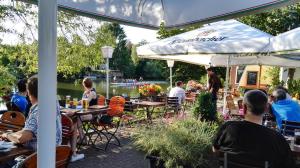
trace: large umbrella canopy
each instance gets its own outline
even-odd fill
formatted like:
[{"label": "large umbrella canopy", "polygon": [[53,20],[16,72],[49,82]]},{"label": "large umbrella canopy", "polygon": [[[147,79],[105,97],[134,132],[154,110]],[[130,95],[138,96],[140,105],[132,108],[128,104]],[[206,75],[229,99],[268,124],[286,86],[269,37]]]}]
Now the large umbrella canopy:
[{"label": "large umbrella canopy", "polygon": [[300,41],[299,43],[300,35],[300,28],[297,28],[292,30],[281,34],[275,37],[271,38],[270,49],[269,47],[270,55],[273,55],[277,57],[283,57],[292,61],[298,60],[299,62],[300,58]]},{"label": "large umbrella canopy", "polygon": [[[262,11],[267,9],[289,4],[297,0],[228,0],[224,1],[216,0],[190,0],[186,1],[182,0],[58,0],[58,5],[60,8],[77,12],[78,14],[87,15],[94,17],[100,17],[100,18],[112,21],[117,21],[122,23],[146,27],[153,28],[158,28],[162,21],[164,22],[166,27],[178,27],[188,25],[188,24],[209,22],[231,17],[234,17]],[[22,0],[29,2],[37,2],[37,0]]]},{"label": "large umbrella canopy", "polygon": [[235,20],[229,20],[225,21],[221,21],[207,25],[201,28],[188,32],[171,37],[152,43],[137,48],[138,55],[143,58],[169,60],[173,60],[202,65],[222,66],[233,65],[264,65],[287,66],[300,66],[299,63],[285,59],[281,57],[269,56],[267,51],[270,44],[271,35],[254,28],[246,25]]}]

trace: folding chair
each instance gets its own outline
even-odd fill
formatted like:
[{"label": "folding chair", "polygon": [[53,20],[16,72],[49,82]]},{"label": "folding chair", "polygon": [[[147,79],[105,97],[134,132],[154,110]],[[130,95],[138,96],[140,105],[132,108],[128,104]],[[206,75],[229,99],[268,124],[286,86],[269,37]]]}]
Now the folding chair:
[{"label": "folding chair", "polygon": [[235,154],[228,152],[224,152],[220,151],[219,154],[219,168],[271,168],[271,167],[268,161],[254,160],[249,159],[249,158],[244,156],[240,154]]},{"label": "folding chair", "polygon": [[134,107],[133,102],[129,101],[126,101],[124,106],[124,110],[125,114],[122,115],[122,121],[125,127],[125,122],[126,122],[130,125],[131,125],[131,121],[132,121],[137,118],[136,117],[133,113],[134,111]]},{"label": "folding chair", "polygon": [[[56,168],[67,168],[69,163],[72,152],[71,153],[71,148],[68,146],[63,145],[61,146],[56,147]],[[33,154],[28,156],[23,162],[21,166],[23,168],[37,168],[37,153],[33,153]]]},{"label": "folding chair", "polygon": [[103,96],[102,95],[98,95],[98,99],[97,104],[103,106],[105,105],[106,98]]},{"label": "folding chair", "polygon": [[[168,118],[173,114],[177,115],[179,111],[181,108],[180,106],[178,97],[167,97],[166,105],[165,110],[165,114],[163,115],[167,118]],[[169,112],[169,110],[173,110],[174,112],[175,113]]]},{"label": "folding chair", "polygon": [[290,136],[294,136],[294,133],[295,129],[300,129],[300,122],[291,121],[283,120],[282,119],[282,124],[280,132],[285,136],[288,135]]},{"label": "folding chair", "polygon": [[[107,139],[107,142],[104,150],[106,151],[108,146],[113,138],[114,139],[117,141],[117,142],[118,143],[113,145],[121,146],[119,139],[115,135],[119,128],[123,113],[124,112],[125,100],[123,97],[119,96],[115,96],[110,99],[109,108],[109,109],[106,116],[102,116],[98,121],[98,126],[101,126],[102,129],[99,131],[102,133],[104,133]],[[111,119],[110,121],[106,121],[100,119],[102,118],[106,118],[104,117],[110,117]],[[115,124],[113,120],[114,118],[118,119],[116,123]],[[112,131],[109,131],[109,129],[112,129]]]},{"label": "folding chair", "polygon": [[25,123],[25,117],[23,113],[14,111],[7,111],[9,112],[5,112],[1,117],[0,122],[0,129],[5,130],[9,130],[18,131],[22,129],[24,127]]}]

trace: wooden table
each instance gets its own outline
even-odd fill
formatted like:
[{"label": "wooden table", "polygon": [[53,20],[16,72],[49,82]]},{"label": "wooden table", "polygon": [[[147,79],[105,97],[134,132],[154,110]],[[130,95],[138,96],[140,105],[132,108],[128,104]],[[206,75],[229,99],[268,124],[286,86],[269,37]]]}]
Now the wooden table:
[{"label": "wooden table", "polygon": [[[97,130],[97,126],[93,124],[95,124],[94,120],[98,115],[103,115],[107,113],[107,110],[109,110],[108,106],[104,106],[94,105],[96,106],[91,106],[87,109],[62,109],[61,112],[64,113],[74,113],[74,115],[72,116],[76,117],[76,119],[80,120],[80,121],[83,125],[82,127],[84,135],[83,136],[87,138],[88,142],[87,141],[87,145],[91,144],[95,147],[96,146],[95,143],[97,139],[99,134]],[[93,120],[83,120],[81,116],[85,116],[87,115],[92,115]],[[78,147],[79,149],[83,144],[84,139],[80,139],[82,140],[77,144],[79,144]],[[97,138],[93,140],[92,139],[93,134],[97,134]],[[92,132],[89,130],[93,130]]]},{"label": "wooden table", "polygon": [[29,155],[33,153],[34,151],[30,149],[23,147],[19,146],[19,147],[11,149],[10,151],[6,152],[0,152],[0,163],[6,163],[8,161],[12,160],[17,157],[21,155]]},{"label": "wooden table", "polygon": [[156,107],[166,106],[165,105],[167,104],[164,102],[158,102],[144,101],[141,101],[137,102],[133,102],[133,104],[138,106],[139,107],[144,107],[146,110],[147,119],[151,124],[152,122],[152,113]]}]

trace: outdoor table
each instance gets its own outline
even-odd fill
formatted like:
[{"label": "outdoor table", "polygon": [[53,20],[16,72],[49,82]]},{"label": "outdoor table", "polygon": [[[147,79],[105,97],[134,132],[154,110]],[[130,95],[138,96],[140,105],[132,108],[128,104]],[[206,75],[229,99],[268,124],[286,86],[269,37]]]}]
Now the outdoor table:
[{"label": "outdoor table", "polygon": [[[74,117],[76,117],[76,119],[80,120],[83,125],[82,124],[83,134],[84,134],[83,137],[85,138],[81,139],[81,140],[78,145],[78,148],[80,148],[83,143],[84,139],[88,139],[87,145],[91,144],[94,146],[99,134],[97,131],[97,126],[96,126],[93,121],[97,116],[106,114],[109,109],[107,106],[103,106],[95,105],[96,106],[91,106],[87,109],[63,109],[60,111],[64,113],[68,113],[70,112],[74,113]],[[82,117],[87,115],[92,115],[94,119],[90,120],[83,120]],[[92,137],[96,132],[97,133],[97,137],[93,142]]]},{"label": "outdoor table", "polygon": [[167,104],[164,102],[158,102],[144,101],[140,101],[138,102],[133,102],[133,104],[138,106],[140,107],[144,107],[146,110],[147,119],[151,124],[152,122],[152,116],[151,116],[155,108],[158,107],[164,106]]},{"label": "outdoor table", "polygon": [[12,160],[17,157],[21,155],[29,155],[33,153],[34,151],[30,149],[26,148],[22,146],[18,146],[17,148],[14,148],[7,152],[0,152],[0,163],[6,163],[8,161]]}]

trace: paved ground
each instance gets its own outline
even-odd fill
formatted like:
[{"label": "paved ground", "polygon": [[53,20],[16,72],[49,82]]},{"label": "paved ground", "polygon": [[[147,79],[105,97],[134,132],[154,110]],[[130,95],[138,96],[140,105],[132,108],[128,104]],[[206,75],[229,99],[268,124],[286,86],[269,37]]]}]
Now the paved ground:
[{"label": "paved ground", "polygon": [[[70,164],[69,168],[147,168],[148,162],[144,158],[144,154],[136,150],[131,143],[131,141],[127,133],[126,132],[122,132],[119,136],[121,141],[122,146],[118,147],[113,145],[110,146],[107,151],[97,150],[91,147],[82,147],[85,148],[80,151],[80,152],[85,154],[85,159]],[[100,147],[104,147],[104,145],[99,142],[100,143]]]}]

